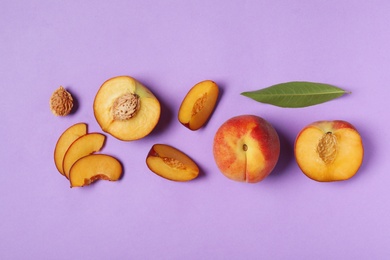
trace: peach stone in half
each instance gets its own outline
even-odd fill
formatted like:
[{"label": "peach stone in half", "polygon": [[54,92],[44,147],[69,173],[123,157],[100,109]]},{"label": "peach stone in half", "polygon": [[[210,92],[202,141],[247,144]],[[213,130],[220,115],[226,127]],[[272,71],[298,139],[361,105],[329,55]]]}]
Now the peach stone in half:
[{"label": "peach stone in half", "polygon": [[103,131],[108,133],[120,140],[129,141],[140,139],[148,135],[155,127],[159,121],[161,109],[160,104],[158,100],[151,91],[135,79],[128,76],[119,76],[110,79],[103,83],[96,95],[93,106],[95,118]]},{"label": "peach stone in half", "polygon": [[364,152],[361,136],[353,125],[345,121],[339,120],[333,121],[318,121],[310,124],[301,130],[296,139],[295,144],[295,157],[298,165],[304,174],[311,179],[321,182],[337,181],[346,180],[354,176],[362,164]]}]

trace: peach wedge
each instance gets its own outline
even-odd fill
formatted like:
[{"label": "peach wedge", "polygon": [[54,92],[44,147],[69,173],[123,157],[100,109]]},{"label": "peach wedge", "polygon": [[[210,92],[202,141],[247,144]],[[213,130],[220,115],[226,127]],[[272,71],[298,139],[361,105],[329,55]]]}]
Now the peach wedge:
[{"label": "peach wedge", "polygon": [[325,182],[347,180],[354,176],[360,167],[363,160],[364,150],[361,136],[353,125],[345,121],[339,120],[333,121],[318,121],[310,124],[302,129],[297,136],[295,143],[295,157],[298,165],[304,174],[311,179],[321,182]]},{"label": "peach wedge", "polygon": [[210,117],[213,111],[216,104],[219,92],[219,89],[216,83],[210,80],[206,80],[199,83],[192,87],[183,100],[179,109],[178,115],[178,119],[180,123],[191,130],[197,130],[201,128],[207,121]]},{"label": "peach wedge", "polygon": [[115,158],[111,156],[103,154],[92,154],[81,158],[74,163],[70,170],[69,176],[71,187],[80,187],[88,185],[99,179],[111,181],[117,181],[121,177],[122,173],[122,166],[120,162]]},{"label": "peach wedge", "polygon": [[73,164],[79,159],[100,150],[103,146],[105,141],[105,135],[98,133],[89,133],[80,137],[72,143],[65,154],[63,162],[63,168],[65,176],[69,179],[70,170]]},{"label": "peach wedge", "polygon": [[199,173],[199,169],[195,162],[185,154],[179,150],[171,146],[163,144],[154,144],[148,154],[146,159],[146,163],[149,169],[156,174],[160,176],[169,180],[178,181],[188,181],[193,179],[197,177]]},{"label": "peach wedge", "polygon": [[54,157],[55,165],[59,172],[63,175],[65,175],[64,173],[63,166],[63,162],[64,156],[69,147],[75,140],[84,135],[87,133],[87,125],[84,123],[78,123],[73,125],[64,131],[58,140],[55,147],[54,153]]},{"label": "peach wedge", "polygon": [[105,81],[98,91],[95,97],[93,107],[95,117],[102,130],[110,134],[120,140],[129,141],[140,139],[148,135],[155,127],[159,121],[161,110],[160,104],[158,100],[151,91],[135,79],[128,76],[118,76]]}]

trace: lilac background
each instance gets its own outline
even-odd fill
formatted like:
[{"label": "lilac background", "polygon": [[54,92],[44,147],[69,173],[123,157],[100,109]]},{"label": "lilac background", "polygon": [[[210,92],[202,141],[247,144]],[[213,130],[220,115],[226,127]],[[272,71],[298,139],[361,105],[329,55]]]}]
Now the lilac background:
[{"label": "lilac background", "polygon": [[[127,1],[123,0],[99,1],[16,1],[0,2],[0,106],[1,112],[0,259],[386,259],[390,254],[389,127],[388,105],[390,74],[390,1],[244,1]],[[89,187],[70,189],[67,181],[56,170],[53,160],[53,150],[60,133],[76,122],[87,122],[90,131],[102,132],[93,116],[92,103],[99,86],[107,79],[119,75],[131,75],[149,87],[163,104],[162,118],[155,131],[148,137],[135,142],[121,142],[109,136],[102,152],[116,156],[124,165],[124,177],[118,182],[98,182]],[[217,169],[212,156],[212,140],[217,129],[226,119],[241,114],[257,114],[275,125],[282,142],[282,153],[275,171],[263,182],[256,184],[237,183],[227,179]],[[314,120],[343,119],[355,125],[362,134],[365,147],[365,157],[362,167],[356,176],[349,181],[334,183],[317,183],[304,176],[297,167],[293,155],[293,142],[300,129]],[[241,91],[254,90],[291,80],[305,80],[334,84],[353,93],[322,105],[299,109],[286,109],[258,103],[240,95]],[[147,152],[154,143],[167,143],[184,151],[196,161],[202,170],[202,177],[187,183],[176,183],[160,178],[149,171],[144,163]],[[180,125],[176,118],[180,103],[191,86],[204,79],[212,79],[220,85],[222,92],[220,101],[209,123],[201,130],[192,132]],[[64,118],[55,117],[50,112],[48,103],[51,94],[60,84],[70,90],[79,103],[76,113]]]}]

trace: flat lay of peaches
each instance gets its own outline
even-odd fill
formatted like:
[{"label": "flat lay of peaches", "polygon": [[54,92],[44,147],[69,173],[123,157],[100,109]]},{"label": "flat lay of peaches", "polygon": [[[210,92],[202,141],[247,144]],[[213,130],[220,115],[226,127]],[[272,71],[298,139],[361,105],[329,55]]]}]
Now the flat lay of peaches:
[{"label": "flat lay of peaches", "polygon": [[[59,173],[70,183],[70,188],[87,186],[97,181],[120,181],[124,169],[121,162],[111,155],[103,153],[108,134],[123,142],[134,142],[147,136],[153,132],[161,117],[162,110],[158,99],[149,88],[131,76],[117,76],[107,80],[98,88],[93,101],[93,114],[102,132],[88,132],[88,122],[80,122],[65,128],[54,146],[54,164]],[[205,147],[211,147],[214,162],[222,175],[233,181],[251,183],[258,183],[271,174],[278,162],[282,146],[277,132],[273,126],[260,115],[243,114],[224,119],[224,123],[215,131],[213,144],[205,144]],[[358,171],[363,161],[364,152],[362,136],[351,123],[344,120],[325,120],[320,118],[316,121],[302,127],[293,144],[295,161],[302,173],[309,178],[318,182],[344,181],[353,177]],[[292,82],[291,83],[276,85],[266,89],[242,94],[263,103],[294,109],[306,106],[317,105],[347,93],[343,91],[333,96],[327,95],[327,90],[333,86],[318,83]],[[191,157],[190,147],[185,151],[164,143],[155,143],[144,156],[146,166],[151,172],[168,181],[185,182],[193,180],[199,176],[201,170]],[[180,107],[176,114],[181,125],[191,131],[197,131],[213,118],[213,112],[220,97],[220,89],[213,80],[204,80],[193,85],[182,99]],[[67,116],[73,109],[73,95],[61,86],[50,97],[50,108],[53,114],[58,117]],[[306,103],[311,97],[316,97],[313,103]],[[283,97],[282,93],[291,93]]]}]

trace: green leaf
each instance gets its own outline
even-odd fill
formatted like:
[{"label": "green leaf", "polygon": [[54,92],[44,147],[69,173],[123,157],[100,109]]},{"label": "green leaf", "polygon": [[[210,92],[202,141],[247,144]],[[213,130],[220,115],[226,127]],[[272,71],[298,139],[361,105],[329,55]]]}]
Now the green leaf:
[{"label": "green leaf", "polygon": [[293,81],[295,82],[290,82],[278,84],[262,89],[256,91],[244,92],[240,94],[262,103],[265,103],[281,107],[288,107],[293,108],[306,107],[326,102],[339,97],[346,93],[350,93],[340,88],[327,84],[299,81]]}]

